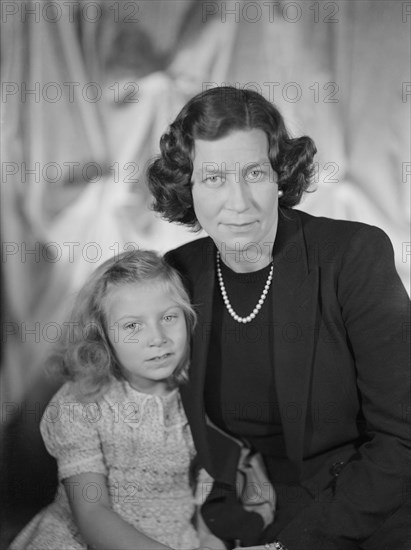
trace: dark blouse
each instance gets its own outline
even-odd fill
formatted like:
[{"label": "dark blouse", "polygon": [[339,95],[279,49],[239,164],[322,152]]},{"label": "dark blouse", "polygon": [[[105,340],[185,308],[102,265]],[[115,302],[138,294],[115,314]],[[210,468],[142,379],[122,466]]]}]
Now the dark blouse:
[{"label": "dark blouse", "polygon": [[[250,323],[242,324],[234,320],[228,312],[222,299],[219,283],[217,277],[213,299],[213,315],[205,385],[205,405],[208,416],[217,426],[235,436],[246,438],[255,449],[261,452],[265,459],[271,480],[287,483],[293,481],[294,469],[286,457],[285,444],[278,401],[276,393],[273,360],[272,293],[271,287],[259,314]],[[237,273],[221,263],[222,275],[230,303],[237,314],[241,316],[248,316],[257,304],[266,283],[271,266],[249,273]]]}]

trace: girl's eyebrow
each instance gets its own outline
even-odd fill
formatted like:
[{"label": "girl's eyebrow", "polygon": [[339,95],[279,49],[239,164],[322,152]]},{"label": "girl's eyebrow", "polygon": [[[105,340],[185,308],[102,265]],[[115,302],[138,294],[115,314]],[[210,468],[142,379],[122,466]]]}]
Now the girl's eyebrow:
[{"label": "girl's eyebrow", "polygon": [[138,320],[143,318],[143,316],[134,315],[130,314],[126,314],[117,319],[117,321],[128,320]]},{"label": "girl's eyebrow", "polygon": [[177,310],[181,311],[183,310],[182,306],[181,306],[177,304],[173,304],[173,305],[169,307],[164,310],[163,309],[162,315],[163,315],[170,311]]},{"label": "girl's eyebrow", "polygon": [[[124,320],[137,320],[144,319],[144,315],[136,315],[129,313],[131,314],[126,314],[117,319],[117,322]],[[183,308],[177,304],[168,307],[165,309],[160,311],[158,315],[163,315],[171,310],[176,309],[182,310],[181,309]]]}]

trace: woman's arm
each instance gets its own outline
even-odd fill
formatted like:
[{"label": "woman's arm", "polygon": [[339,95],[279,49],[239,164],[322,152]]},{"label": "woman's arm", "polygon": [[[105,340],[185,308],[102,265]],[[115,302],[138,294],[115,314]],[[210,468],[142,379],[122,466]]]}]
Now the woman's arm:
[{"label": "woman's arm", "polygon": [[[361,403],[362,422],[368,438],[357,450],[357,455],[344,466],[337,478],[334,489],[329,488],[315,495],[315,502],[300,513],[277,535],[291,550],[302,548],[310,550],[325,549],[351,549],[354,543],[358,546],[379,530],[380,534],[389,517],[406,504],[407,488],[410,482],[411,432],[409,418],[410,386],[409,303],[407,294],[395,270],[392,246],[387,236],[377,228],[365,227],[350,238],[339,268],[337,294],[346,333],[347,342],[355,362],[357,386],[353,389],[359,396]],[[329,345],[331,362],[335,347],[331,341]],[[332,400],[328,395],[324,395],[324,402]],[[363,546],[369,548],[380,548],[380,546]],[[341,423],[345,419],[336,417]]]},{"label": "woman's arm", "polygon": [[200,508],[198,508],[196,512],[196,523],[198,535],[200,543],[200,547],[209,550],[226,550],[226,546],[222,540],[217,537],[209,530],[202,517]]},{"label": "woman's arm", "polygon": [[83,473],[64,479],[63,483],[69,500],[73,515],[81,534],[89,546],[97,550],[111,550],[115,549],[128,550],[169,550],[171,549],[140,532],[111,509],[105,475],[95,473]]},{"label": "woman's arm", "polygon": [[213,484],[213,478],[201,467],[198,472],[195,495],[196,506],[195,521],[200,547],[209,550],[226,550],[226,546],[223,541],[211,532],[204,521],[201,512],[201,506],[209,493]]}]

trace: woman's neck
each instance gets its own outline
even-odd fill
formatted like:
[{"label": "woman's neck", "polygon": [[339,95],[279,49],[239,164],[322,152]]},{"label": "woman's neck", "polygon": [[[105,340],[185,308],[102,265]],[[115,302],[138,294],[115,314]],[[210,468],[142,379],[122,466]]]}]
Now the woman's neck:
[{"label": "woman's neck", "polygon": [[266,245],[264,252],[251,246],[249,249],[237,250],[228,250],[217,245],[220,255],[220,261],[223,263],[233,271],[239,273],[248,273],[258,271],[268,266],[272,261],[272,254],[273,246]]}]

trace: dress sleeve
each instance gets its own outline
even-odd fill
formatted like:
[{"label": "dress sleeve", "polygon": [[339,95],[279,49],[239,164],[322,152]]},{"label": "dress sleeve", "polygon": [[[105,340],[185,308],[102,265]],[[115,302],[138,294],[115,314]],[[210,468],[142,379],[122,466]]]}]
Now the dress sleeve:
[{"label": "dress sleeve", "polygon": [[107,474],[107,470],[104,460],[98,428],[102,421],[100,409],[96,403],[83,404],[78,401],[70,390],[70,385],[66,384],[55,396],[46,408],[40,424],[40,430],[47,450],[57,461],[59,480],[83,473],[88,472]]}]

